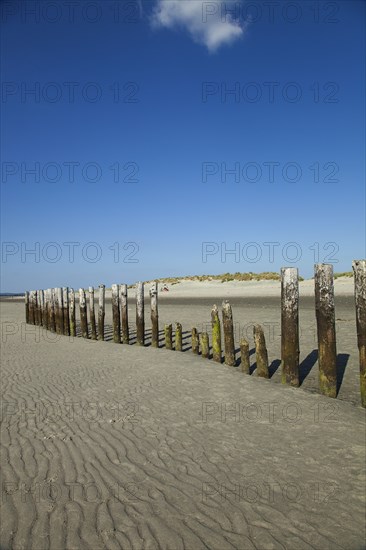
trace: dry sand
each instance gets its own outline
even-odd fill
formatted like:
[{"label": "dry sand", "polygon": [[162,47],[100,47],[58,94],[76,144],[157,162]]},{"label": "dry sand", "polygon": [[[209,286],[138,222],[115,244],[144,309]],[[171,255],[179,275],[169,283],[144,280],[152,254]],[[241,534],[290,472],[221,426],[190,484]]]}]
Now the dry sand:
[{"label": "dry sand", "polygon": [[[180,283],[160,297],[160,323],[180,321],[185,332],[185,353],[56,336],[42,329],[24,324],[24,305],[12,299],[1,303],[2,331],[2,496],[1,549],[158,549],[176,550],[215,549],[362,550],[365,546],[365,412],[359,405],[358,367],[352,281],[336,282],[336,309],[338,345],[342,383],[337,401],[318,395],[314,309],[311,284],[306,281],[300,285],[301,369],[305,379],[301,388],[295,389],[278,385],[278,369],[269,381],[243,375],[240,371],[192,355],[188,332],[194,324],[201,330],[209,327],[211,305],[228,296],[232,301],[237,340],[255,322],[265,323],[272,373],[279,364],[279,285],[275,283]],[[112,316],[108,302],[106,322],[109,326]],[[147,330],[150,326],[148,305],[145,312]],[[130,319],[134,322],[134,304],[131,300]]]}]

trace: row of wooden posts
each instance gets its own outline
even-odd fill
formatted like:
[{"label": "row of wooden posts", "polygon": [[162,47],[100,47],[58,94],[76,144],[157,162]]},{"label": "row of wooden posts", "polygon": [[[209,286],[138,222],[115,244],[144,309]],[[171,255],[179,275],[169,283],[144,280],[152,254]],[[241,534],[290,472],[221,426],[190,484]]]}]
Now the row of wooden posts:
[{"label": "row of wooden posts", "polygon": [[[319,388],[321,393],[330,397],[337,397],[337,362],[334,297],[333,266],[329,264],[315,264],[315,304],[318,340]],[[300,385],[299,370],[299,281],[297,268],[281,268],[281,354],[282,382],[296,387]],[[32,324],[39,325],[58,334],[76,336],[76,306],[74,290],[66,287],[25,292],[26,322]],[[366,407],[366,260],[353,261],[356,314],[357,336],[359,352],[361,401],[362,406]],[[84,289],[79,290],[80,321],[81,333],[84,338],[105,340],[104,324],[105,318],[105,285],[99,285],[99,293],[98,316],[96,321],[95,308],[94,288],[89,286],[89,310],[91,333],[89,334],[86,293]],[[127,284],[113,284],[112,292],[113,341],[117,343],[130,344],[128,315]],[[224,363],[230,366],[236,366],[233,318],[231,305],[225,300],[222,305],[222,321],[224,348]],[[259,377],[269,378],[268,356],[263,328],[256,323],[253,328],[256,357],[256,372]],[[141,346],[145,346],[144,283],[138,282],[136,288],[136,343]],[[218,307],[214,305],[211,312],[212,332],[212,357],[215,362],[222,363],[221,326]],[[151,341],[152,347],[159,348],[158,283],[153,282],[150,291],[152,336]],[[202,358],[210,358],[209,336],[207,332],[199,333],[194,326],[191,333],[192,350],[195,355],[201,351]],[[250,374],[249,342],[243,337],[240,341],[241,371]],[[164,326],[165,348],[173,350],[173,328],[170,323]],[[177,322],[175,326],[175,351],[182,351],[182,325]]]}]

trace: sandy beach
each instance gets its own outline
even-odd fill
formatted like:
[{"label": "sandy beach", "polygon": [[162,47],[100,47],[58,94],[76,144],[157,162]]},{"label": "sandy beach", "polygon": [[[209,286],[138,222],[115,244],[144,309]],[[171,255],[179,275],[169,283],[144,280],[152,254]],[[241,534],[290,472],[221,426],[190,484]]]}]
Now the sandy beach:
[{"label": "sandy beach", "polygon": [[[150,348],[148,338],[146,347],[115,345],[111,340],[111,305],[107,291],[105,343],[56,335],[36,326],[25,325],[24,305],[20,299],[6,299],[1,302],[2,338],[2,416],[1,433],[2,495],[1,550],[40,549],[144,549],[337,550],[361,550],[365,548],[365,410],[360,407],[358,359],[352,279],[335,280],[336,321],[340,387],[337,400],[319,396],[313,281],[300,282],[300,302],[301,388],[291,388],[280,385],[280,283],[267,281],[242,283],[184,282],[169,287],[169,292],[159,294],[159,324],[179,322],[183,325],[184,353]],[[192,355],[190,340],[191,327],[210,332],[210,309],[226,298],[232,303],[236,345],[241,336],[248,336],[253,371],[250,377],[237,369]],[[256,377],[252,330],[253,322],[264,326],[271,367],[270,381]],[[130,327],[134,330],[135,304],[131,288],[129,305]],[[150,307],[146,299],[145,314],[147,337],[150,333]]]}]

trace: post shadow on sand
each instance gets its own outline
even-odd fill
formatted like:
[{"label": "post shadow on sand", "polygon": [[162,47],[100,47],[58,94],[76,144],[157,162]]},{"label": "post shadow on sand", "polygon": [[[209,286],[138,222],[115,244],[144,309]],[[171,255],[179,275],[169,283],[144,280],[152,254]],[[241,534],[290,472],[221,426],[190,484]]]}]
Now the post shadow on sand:
[{"label": "post shadow on sand", "polygon": [[315,349],[311,351],[299,365],[299,386],[301,386],[306,378],[309,374],[311,370],[318,360],[318,351],[319,350]]},{"label": "post shadow on sand", "polygon": [[339,353],[341,354],[337,354],[337,397],[340,390],[343,380],[344,375],[346,368],[350,355],[345,353]]}]

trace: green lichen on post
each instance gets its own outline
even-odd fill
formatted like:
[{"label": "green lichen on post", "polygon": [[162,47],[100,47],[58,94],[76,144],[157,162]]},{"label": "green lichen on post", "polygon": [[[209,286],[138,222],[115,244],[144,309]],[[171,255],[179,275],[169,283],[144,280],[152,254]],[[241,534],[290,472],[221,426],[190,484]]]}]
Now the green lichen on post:
[{"label": "green lichen on post", "polygon": [[207,332],[204,332],[200,334],[200,336],[201,354],[203,358],[209,358],[209,336]]},{"label": "green lichen on post", "polygon": [[263,329],[260,325],[256,324],[253,328],[253,332],[255,345],[256,355],[256,370],[257,376],[269,379],[268,356]]},{"label": "green lichen on post", "polygon": [[182,351],[182,325],[178,322],[176,322],[175,333],[175,350],[178,351]]},{"label": "green lichen on post", "polygon": [[212,334],[212,341],[213,357],[213,361],[221,363],[222,361],[221,338],[221,330],[218,307],[214,305],[211,312]]},{"label": "green lichen on post", "polygon": [[173,349],[172,344],[172,324],[169,324],[164,326],[165,344],[166,349],[171,350]]},{"label": "green lichen on post", "polygon": [[194,326],[192,329],[192,335],[191,339],[192,347],[192,352],[197,355],[199,355],[199,336],[196,328]]},{"label": "green lichen on post", "polygon": [[248,341],[244,338],[243,337],[240,341],[241,363],[241,371],[246,374],[250,374],[250,364],[249,349],[249,345]]},{"label": "green lichen on post", "polygon": [[225,300],[222,305],[223,328],[224,334],[224,342],[225,364],[229,366],[236,366],[235,351],[234,336],[233,325],[232,308],[227,300]]}]

